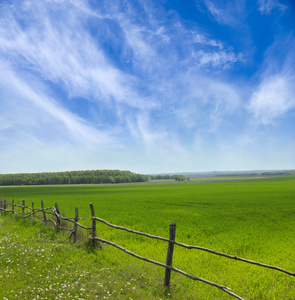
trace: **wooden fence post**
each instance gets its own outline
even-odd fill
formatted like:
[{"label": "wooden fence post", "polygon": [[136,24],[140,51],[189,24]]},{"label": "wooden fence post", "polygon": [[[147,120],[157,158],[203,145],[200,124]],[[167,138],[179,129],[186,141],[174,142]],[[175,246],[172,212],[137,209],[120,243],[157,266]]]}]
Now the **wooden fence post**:
[{"label": "wooden fence post", "polygon": [[59,216],[57,215],[60,215],[59,207],[58,203],[55,203],[55,208],[57,213],[56,218],[57,216],[57,232],[61,231],[60,230],[60,220]]},{"label": "wooden fence post", "polygon": [[34,203],[33,201],[32,204],[32,216],[35,217]]},{"label": "wooden fence post", "polygon": [[75,207],[75,220],[74,227],[73,238],[73,242],[76,243],[77,235],[77,231],[78,225],[77,227],[78,217],[78,209],[79,208]]},{"label": "wooden fence post", "polygon": [[24,217],[25,211],[25,200],[22,200],[22,214]]},{"label": "wooden fence post", "polygon": [[[173,253],[174,247],[174,243],[169,242],[168,247],[167,253],[166,264],[168,266],[172,266]],[[176,227],[176,223],[172,221],[169,227],[169,240],[175,241]],[[167,268],[165,270],[165,276],[164,285],[165,287],[169,287],[170,283],[171,271],[171,269]]]},{"label": "wooden fence post", "polygon": [[5,199],[4,202],[4,210],[6,210],[7,204]]},{"label": "wooden fence post", "polygon": [[44,220],[45,224],[47,224],[46,213],[45,213],[43,200],[41,200],[41,205],[43,213]]},{"label": "wooden fence post", "polygon": [[12,213],[14,213],[14,199],[12,199]]},{"label": "wooden fence post", "polygon": [[[92,242],[92,246],[96,248],[96,244],[97,244],[95,239],[96,235],[96,223],[95,219],[92,219],[92,238],[93,236]],[[90,203],[91,214],[93,218],[95,217],[94,206],[93,208],[93,203]]]},{"label": "wooden fence post", "polygon": [[3,201],[1,199],[0,201],[0,209],[2,210],[3,205]]}]

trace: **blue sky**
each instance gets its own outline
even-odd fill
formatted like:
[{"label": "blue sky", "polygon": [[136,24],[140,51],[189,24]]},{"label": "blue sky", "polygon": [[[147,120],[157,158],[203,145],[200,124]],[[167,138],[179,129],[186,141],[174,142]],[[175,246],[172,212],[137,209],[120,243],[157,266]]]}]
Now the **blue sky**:
[{"label": "blue sky", "polygon": [[102,169],[119,169],[148,174],[154,173],[274,169],[295,169],[295,2],[285,0],[236,0],[228,1],[206,0],[108,1],[60,0],[4,1],[0,1],[0,173],[10,173]]}]

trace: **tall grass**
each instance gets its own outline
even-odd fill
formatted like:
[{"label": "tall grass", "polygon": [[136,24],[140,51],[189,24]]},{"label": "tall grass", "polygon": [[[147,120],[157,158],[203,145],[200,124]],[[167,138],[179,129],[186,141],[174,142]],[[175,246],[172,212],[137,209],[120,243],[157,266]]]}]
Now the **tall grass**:
[{"label": "tall grass", "polygon": [[[112,223],[157,235],[168,237],[168,228],[171,221],[177,222],[176,240],[188,244],[201,246],[269,264],[275,265],[295,272],[294,257],[295,237],[295,179],[287,178],[282,180],[206,183],[117,186],[90,186],[26,187],[0,188],[0,197],[17,201],[25,199],[28,204],[34,200],[35,204],[43,199],[46,206],[52,206],[58,201],[61,210],[68,216],[74,216],[74,207],[78,206],[80,217],[90,217],[89,203],[93,202],[97,216],[105,219]],[[234,292],[248,299],[295,299],[294,278],[274,271],[216,256],[195,250],[188,250],[175,247],[173,265],[193,275],[202,277],[232,288]],[[105,246],[97,255],[90,254],[90,260],[96,260],[91,265],[92,270],[102,267],[112,269],[112,274],[120,274],[120,280],[133,270],[142,281],[136,289],[148,292],[149,297],[138,294],[131,296],[125,290],[124,295],[136,299],[159,299],[164,297],[162,285],[164,272],[161,268],[138,261],[109,246]],[[97,236],[113,241],[141,255],[164,262],[167,249],[167,245],[163,242],[152,240],[109,228],[102,224],[97,224]],[[176,274],[172,274],[170,297],[174,299],[230,299],[231,297],[215,288],[188,279]],[[68,250],[73,256],[75,251]],[[73,246],[65,245],[66,249]],[[83,249],[79,248],[86,256]]]},{"label": "tall grass", "polygon": [[117,260],[112,258],[110,253],[106,254],[101,251],[87,251],[87,247],[83,247],[67,243],[64,233],[54,235],[51,226],[46,226],[38,219],[31,220],[12,216],[1,216],[0,221],[1,228],[0,235],[0,298],[4,300],[9,299],[107,299],[165,299],[165,293],[154,279],[149,283],[145,275],[148,271],[144,268],[140,268],[132,261],[123,262],[119,265]]}]

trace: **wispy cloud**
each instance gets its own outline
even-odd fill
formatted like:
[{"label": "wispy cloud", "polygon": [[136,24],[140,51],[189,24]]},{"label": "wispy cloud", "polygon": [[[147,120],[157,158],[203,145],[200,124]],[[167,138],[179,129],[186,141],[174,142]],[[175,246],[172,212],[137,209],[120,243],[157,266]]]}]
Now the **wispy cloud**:
[{"label": "wispy cloud", "polygon": [[215,47],[217,47],[222,50],[224,48],[224,44],[221,41],[213,39],[201,33],[196,33],[194,37],[193,36],[193,41],[194,43],[198,43],[202,45],[209,45]]},{"label": "wispy cloud", "polygon": [[135,91],[129,88],[137,80],[131,75],[124,74],[110,63],[104,53],[100,46],[90,35],[85,28],[84,25],[87,20],[83,12],[64,2],[59,3],[58,11],[67,11],[69,13],[55,16],[51,9],[57,10],[55,6],[49,4],[46,5],[39,3],[29,3],[30,7],[24,7],[31,12],[31,20],[25,20],[26,24],[24,28],[17,16],[19,7],[12,11],[8,11],[7,17],[1,19],[1,26],[6,31],[2,31],[1,40],[2,50],[8,58],[13,58],[15,63],[39,73],[44,79],[57,83],[62,83],[70,97],[83,97],[87,99],[95,99],[99,101],[116,101],[127,104],[131,106],[148,106],[135,94]]},{"label": "wispy cloud", "polygon": [[[247,108],[255,118],[259,122],[265,125],[274,125],[283,117],[284,117],[295,108],[295,87],[294,89],[295,72],[294,68],[295,64],[294,54],[295,48],[295,39],[289,34],[286,36],[277,37],[273,44],[267,49],[264,62],[261,67],[257,76],[259,81],[252,94]],[[282,49],[286,49],[282,54]]]},{"label": "wispy cloud", "polygon": [[227,1],[219,2],[221,1],[208,0],[204,0],[204,2],[207,8],[212,15],[218,23],[235,27],[240,24],[244,18],[245,1],[244,0],[240,1],[235,0]]},{"label": "wispy cloud", "polygon": [[277,120],[284,116],[289,111],[295,108],[295,92],[294,83],[295,77],[289,77],[279,74],[274,76],[268,77],[262,81],[255,91],[251,97],[250,102],[248,108],[250,112],[254,114],[255,118],[261,122],[265,125],[271,124],[275,124]]},{"label": "wispy cloud", "polygon": [[[113,1],[111,6],[108,1],[93,2],[84,0],[40,1],[32,0],[15,3],[4,2],[0,3],[0,103],[1,107],[0,122],[0,139],[4,148],[17,149],[23,144],[26,155],[32,157],[35,149],[42,153],[42,159],[52,159],[54,151],[60,149],[60,159],[56,157],[59,162],[69,154],[68,166],[74,161],[81,166],[88,160],[81,155],[84,150],[98,167],[110,165],[126,168],[141,155],[146,159],[145,168],[154,161],[159,163],[167,159],[166,169],[171,165],[186,165],[186,158],[194,159],[196,148],[200,157],[210,152],[212,157],[214,151],[208,148],[217,146],[213,142],[235,127],[239,115],[245,112],[255,120],[266,125],[274,123],[293,109],[294,91],[291,84],[294,77],[293,56],[270,48],[264,55],[264,66],[253,66],[247,75],[239,77],[247,66],[249,51],[229,39],[224,38],[224,31],[229,30],[237,35],[247,17],[245,1],[228,1],[224,4],[211,0],[204,0],[202,16],[192,21],[185,20],[174,10],[167,11],[161,1]],[[279,7],[276,1],[259,1],[262,14]],[[251,71],[256,68],[257,72],[252,95],[244,92],[252,84]],[[276,53],[281,53],[274,66],[273,60]],[[227,133],[230,137],[240,134],[239,130],[235,133]],[[201,19],[208,18],[208,23],[202,24]],[[222,28],[222,33],[218,34],[218,27]],[[216,28],[209,29],[212,23]],[[267,65],[273,65],[272,71]],[[284,60],[284,67],[279,67]]]},{"label": "wispy cloud", "polygon": [[223,66],[221,67],[226,68],[235,63],[242,60],[242,55],[233,53],[220,51],[218,52],[210,52],[206,53],[202,50],[201,50],[195,55],[199,57],[200,57],[200,66],[204,66],[211,65],[214,67],[219,66]]},{"label": "wispy cloud", "polygon": [[259,0],[258,3],[259,7],[259,11],[263,14],[270,14],[273,10],[277,9],[281,11],[283,11],[287,9],[288,7],[285,5],[280,3],[279,1],[275,0]]},{"label": "wispy cloud", "polygon": [[108,132],[101,132],[95,129],[80,118],[63,107],[56,101],[52,98],[48,97],[46,89],[43,85],[31,78],[30,82],[26,82],[20,77],[4,63],[0,61],[1,71],[0,75],[1,81],[1,98],[2,118],[1,122],[2,128],[2,138],[6,130],[14,129],[20,139],[22,134],[26,137],[30,136],[37,137],[41,140],[52,140],[53,142],[66,141],[75,145],[79,145],[89,146],[101,144],[111,143],[112,139]]}]

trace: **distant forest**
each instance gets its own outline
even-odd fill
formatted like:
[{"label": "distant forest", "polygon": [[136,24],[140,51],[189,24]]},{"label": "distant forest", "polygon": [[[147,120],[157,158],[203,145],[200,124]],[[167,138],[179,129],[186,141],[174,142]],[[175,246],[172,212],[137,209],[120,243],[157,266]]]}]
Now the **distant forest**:
[{"label": "distant forest", "polygon": [[149,176],[133,173],[129,171],[111,170],[92,170],[88,171],[79,171],[57,172],[35,173],[6,174],[0,174],[0,186],[11,185],[45,185],[68,184],[89,184],[112,183],[118,183],[141,182],[145,182],[149,180]]},{"label": "distant forest", "polygon": [[214,176],[218,177],[220,177],[227,176],[225,177],[238,176],[282,176],[295,175],[295,170],[284,170],[282,171],[272,171],[254,172],[243,172],[239,173],[239,172],[232,173],[228,172],[223,174],[217,174]]},{"label": "distant forest", "polygon": [[187,177],[187,178],[183,175],[151,175],[150,178],[152,180],[156,180],[169,179],[173,179],[177,181],[180,181],[189,180],[191,179]]}]

